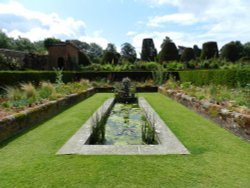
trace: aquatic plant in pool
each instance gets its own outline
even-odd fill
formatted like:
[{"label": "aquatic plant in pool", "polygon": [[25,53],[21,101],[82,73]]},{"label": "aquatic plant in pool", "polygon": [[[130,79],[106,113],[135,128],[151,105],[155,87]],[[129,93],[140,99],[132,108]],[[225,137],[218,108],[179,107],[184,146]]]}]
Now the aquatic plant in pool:
[{"label": "aquatic plant in pool", "polygon": [[102,119],[99,124],[93,132],[90,139],[90,144],[105,145],[135,145],[152,144],[156,144],[154,129],[147,121],[143,112],[137,103],[130,104],[120,103],[115,103],[111,111],[104,121]]}]

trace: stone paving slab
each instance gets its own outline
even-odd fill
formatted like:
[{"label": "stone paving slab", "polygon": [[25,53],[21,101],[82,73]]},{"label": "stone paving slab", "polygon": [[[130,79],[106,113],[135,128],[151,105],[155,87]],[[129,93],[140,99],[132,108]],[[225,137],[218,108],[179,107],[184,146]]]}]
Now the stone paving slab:
[{"label": "stone paving slab", "polygon": [[[57,153],[58,154],[67,154],[90,155],[156,155],[179,154],[190,154],[187,149],[176,137],[159,116],[143,97],[139,97],[138,101],[139,105],[145,113],[146,117],[150,123],[155,125],[158,141],[159,144],[155,145],[87,145],[88,140],[90,136],[92,128],[91,127],[91,118],[79,129]],[[111,98],[104,102],[104,104],[92,115],[94,116],[97,114],[104,115],[114,103],[114,98]]]}]

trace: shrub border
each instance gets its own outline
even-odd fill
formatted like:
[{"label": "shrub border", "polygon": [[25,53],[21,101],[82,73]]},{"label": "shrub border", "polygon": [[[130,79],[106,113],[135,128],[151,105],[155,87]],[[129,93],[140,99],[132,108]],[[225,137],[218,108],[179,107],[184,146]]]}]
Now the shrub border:
[{"label": "shrub border", "polygon": [[189,96],[183,93],[173,90],[168,90],[163,87],[159,87],[158,92],[176,101],[181,104],[198,113],[202,115],[206,118],[211,120],[218,124],[225,129],[230,131],[244,139],[250,141],[250,115],[248,115],[240,113],[226,109],[219,105],[208,102],[204,102],[200,101],[194,97]]},{"label": "shrub border", "polygon": [[49,102],[33,108],[11,115],[5,117],[1,119],[0,120],[0,142],[2,142],[16,135],[32,128],[51,118],[70,107],[87,98],[95,94],[96,92],[94,88],[91,88],[79,94],[72,94],[54,101],[49,101]]}]

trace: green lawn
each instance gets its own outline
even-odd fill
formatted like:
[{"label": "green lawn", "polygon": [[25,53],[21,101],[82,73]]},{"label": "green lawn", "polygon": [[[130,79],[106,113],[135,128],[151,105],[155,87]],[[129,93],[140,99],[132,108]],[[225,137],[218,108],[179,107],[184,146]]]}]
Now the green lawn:
[{"label": "green lawn", "polygon": [[250,184],[250,145],[193,112],[160,94],[154,94],[142,94],[149,102],[192,154],[183,156],[179,155],[153,156],[58,156],[54,155],[58,150],[76,131],[101,104],[111,95],[109,94],[97,94],[67,110],[36,128],[18,137],[4,146],[0,148],[0,188],[17,187],[61,187],[124,187],[128,188],[135,187],[232,187],[248,188]]}]

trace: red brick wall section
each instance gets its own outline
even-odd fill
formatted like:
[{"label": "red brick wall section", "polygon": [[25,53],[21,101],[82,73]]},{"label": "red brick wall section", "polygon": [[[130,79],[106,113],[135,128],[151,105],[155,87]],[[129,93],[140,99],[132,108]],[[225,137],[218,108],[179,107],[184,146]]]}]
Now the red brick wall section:
[{"label": "red brick wall section", "polygon": [[78,49],[69,44],[64,44],[60,45],[51,46],[49,49],[49,59],[50,69],[57,68],[58,68],[58,58],[62,57],[63,58],[65,63],[64,70],[69,70],[72,66],[71,67],[69,60],[69,56],[71,59],[75,59],[76,63],[78,63]]}]

